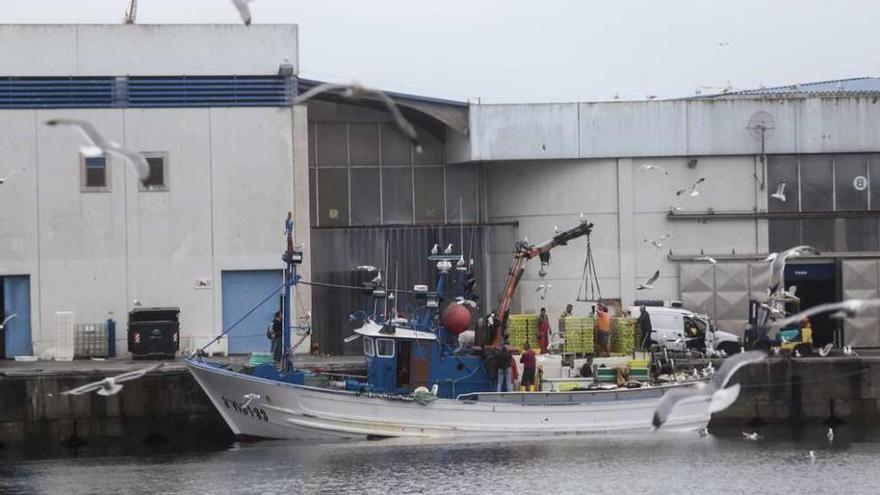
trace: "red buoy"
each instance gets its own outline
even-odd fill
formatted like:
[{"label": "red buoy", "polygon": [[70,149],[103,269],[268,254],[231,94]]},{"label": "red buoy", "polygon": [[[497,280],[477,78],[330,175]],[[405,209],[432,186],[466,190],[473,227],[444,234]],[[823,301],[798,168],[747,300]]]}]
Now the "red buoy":
[{"label": "red buoy", "polygon": [[471,312],[466,306],[459,304],[450,304],[442,313],[441,321],[444,327],[451,333],[456,334],[463,332],[469,328],[471,321]]}]

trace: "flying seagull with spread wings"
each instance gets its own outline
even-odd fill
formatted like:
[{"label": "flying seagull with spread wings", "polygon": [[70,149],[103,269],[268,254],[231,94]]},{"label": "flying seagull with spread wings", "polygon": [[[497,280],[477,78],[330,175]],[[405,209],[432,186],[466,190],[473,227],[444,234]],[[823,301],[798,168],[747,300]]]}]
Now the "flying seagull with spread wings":
[{"label": "flying seagull with spread wings", "polygon": [[649,290],[654,288],[653,284],[658,280],[660,273],[658,269],[645,283],[637,285],[637,290]]},{"label": "flying seagull with spread wings", "polygon": [[709,414],[724,410],[732,404],[738,396],[740,391],[740,384],[727,387],[728,383],[737,370],[745,366],[763,361],[768,356],[762,351],[749,351],[736,354],[725,359],[719,369],[708,383],[688,388],[677,388],[667,391],[658,403],[653,416],[652,423],[655,428],[659,428],[666,422],[676,405],[683,400],[693,398],[698,398],[709,403]]},{"label": "flying seagull with spread wings", "polygon": [[90,122],[81,119],[67,118],[57,118],[46,121],[45,124],[49,126],[55,126],[64,125],[73,127],[80,131],[92,145],[80,147],[80,150],[84,156],[91,158],[102,156],[106,154],[111,154],[119,156],[123,158],[133,165],[140,180],[144,181],[150,177],[150,168],[148,163],[141,153],[124,148],[118,143],[105,139]]},{"label": "flying seagull with spread wings", "polygon": [[683,195],[681,194],[686,194],[691,197],[696,197],[700,195],[699,186],[707,179],[701,178],[694,183],[690,186],[686,188],[681,189],[676,192],[677,197]]},{"label": "flying seagull with spread wings", "polygon": [[781,286],[783,281],[786,261],[789,258],[802,256],[804,254],[812,254],[817,255],[821,254],[816,248],[806,245],[801,245],[790,248],[780,253],[772,253],[763,261],[771,263],[771,270],[770,283],[768,289],[770,295],[774,295]]},{"label": "flying seagull with spread wings", "polygon": [[880,299],[849,299],[840,302],[821,304],[808,309],[783,319],[773,321],[770,325],[773,328],[784,328],[790,325],[801,322],[806,318],[825,313],[833,313],[832,316],[841,317],[851,317],[870,308],[880,307]]},{"label": "flying seagull with spread wings", "polygon": [[252,21],[251,13],[248,4],[254,0],[231,0],[233,5],[235,6],[238,11],[242,21],[246,25],[250,25]]},{"label": "flying seagull with spread wings", "polygon": [[162,367],[165,363],[159,363],[150,367],[124,373],[111,377],[107,377],[102,380],[94,382],[69,390],[61,393],[64,395],[79,395],[94,392],[102,396],[111,396],[117,393],[123,388],[122,383],[138,379],[153,371],[157,370]]},{"label": "flying seagull with spread wings", "polygon": [[387,94],[382,91],[366,87],[358,83],[354,82],[350,84],[324,83],[316,86],[297,96],[293,101],[294,105],[303,103],[323,93],[335,93],[349,99],[365,99],[374,98],[382,102],[394,120],[397,127],[413,144],[417,153],[421,153],[421,148],[415,128],[403,115],[398,105]]}]

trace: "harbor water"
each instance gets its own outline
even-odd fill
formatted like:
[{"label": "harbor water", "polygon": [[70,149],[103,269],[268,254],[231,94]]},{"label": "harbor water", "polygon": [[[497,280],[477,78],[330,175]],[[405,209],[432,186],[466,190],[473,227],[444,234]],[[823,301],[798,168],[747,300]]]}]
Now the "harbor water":
[{"label": "harbor water", "polygon": [[880,459],[880,429],[837,426],[833,442],[828,440],[826,427],[802,428],[765,427],[757,430],[765,437],[757,442],[744,439],[739,429],[724,429],[702,439],[699,435],[657,432],[641,435],[522,439],[518,441],[435,442],[406,440],[344,441],[319,444],[290,441],[216,442],[211,445],[114,446],[48,449],[7,445],[0,453],[0,494],[246,494],[353,493],[384,494],[397,493],[514,493],[765,494],[807,492],[811,494],[876,494]]}]

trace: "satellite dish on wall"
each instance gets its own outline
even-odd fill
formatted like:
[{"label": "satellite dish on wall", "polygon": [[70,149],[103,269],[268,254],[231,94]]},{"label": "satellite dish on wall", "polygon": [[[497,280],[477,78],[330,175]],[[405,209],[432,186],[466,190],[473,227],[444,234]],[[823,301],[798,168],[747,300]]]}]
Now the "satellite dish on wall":
[{"label": "satellite dish on wall", "polygon": [[747,127],[755,138],[763,141],[767,134],[775,128],[775,122],[772,115],[764,111],[758,111],[750,117]]}]

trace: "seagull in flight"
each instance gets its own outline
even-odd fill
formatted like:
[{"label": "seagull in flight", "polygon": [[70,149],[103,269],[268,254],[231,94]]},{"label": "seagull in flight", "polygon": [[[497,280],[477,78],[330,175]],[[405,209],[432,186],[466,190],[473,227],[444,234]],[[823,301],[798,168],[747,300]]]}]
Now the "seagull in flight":
[{"label": "seagull in flight", "polygon": [[165,363],[159,363],[153,366],[120,374],[112,377],[107,377],[102,380],[94,382],[62,392],[63,395],[80,395],[96,391],[97,394],[103,396],[109,396],[117,394],[123,387],[122,383],[141,378],[150,372],[157,370],[162,367]]},{"label": "seagull in flight", "polygon": [[90,146],[84,146],[79,148],[84,156],[91,158],[102,156],[106,154],[111,154],[119,156],[123,158],[133,165],[138,176],[142,182],[149,178],[150,174],[150,168],[148,163],[141,153],[123,148],[119,143],[111,141],[105,139],[90,122],[81,119],[67,118],[57,118],[46,121],[45,124],[49,126],[65,125],[74,127],[82,133],[91,144]]},{"label": "seagull in flight", "polygon": [[13,170],[8,174],[4,177],[0,178],[0,185],[5,184],[8,179],[14,175],[18,173],[25,172],[25,168],[19,168]]},{"label": "seagull in flight", "polygon": [[235,6],[238,11],[242,21],[246,25],[250,25],[252,21],[252,16],[248,4],[254,0],[231,0],[233,5]]},{"label": "seagull in flight", "polygon": [[781,253],[772,253],[763,261],[771,263],[771,272],[770,283],[768,290],[770,295],[774,295],[780,287],[784,278],[785,263],[788,258],[801,256],[804,254],[812,254],[817,255],[821,254],[816,248],[806,245],[791,247]]},{"label": "seagull in flight", "polygon": [[367,272],[375,272],[378,270],[377,267],[370,265],[360,265],[356,267],[357,272],[358,271]]},{"label": "seagull in flight", "polygon": [[637,290],[650,290],[654,288],[653,284],[656,282],[660,274],[658,269],[645,283],[637,285]]},{"label": "seagull in flight", "polygon": [[695,258],[695,261],[704,261],[708,262],[712,264],[716,264],[717,260],[712,257],[708,256],[702,256]]},{"label": "seagull in flight", "polygon": [[4,318],[2,322],[0,322],[0,329],[3,329],[9,321],[17,317],[17,313],[12,313]]},{"label": "seagull in flight", "polygon": [[691,197],[696,197],[700,195],[699,186],[707,179],[701,178],[694,183],[690,186],[686,188],[678,190],[676,193],[677,196],[681,196],[682,194],[686,194]]},{"label": "seagull in flight", "polygon": [[671,234],[664,234],[655,239],[646,239],[648,238],[643,239],[643,243],[650,243],[654,248],[660,250],[663,246],[663,242],[671,237]]},{"label": "seagull in flight", "polygon": [[709,413],[720,412],[730,406],[738,397],[740,390],[740,383],[727,387],[728,383],[737,370],[745,366],[763,361],[767,356],[763,351],[749,351],[743,353],[739,353],[724,360],[721,366],[708,383],[686,388],[677,388],[669,390],[663,395],[656,408],[653,416],[652,423],[655,428],[660,428],[666,421],[677,403],[683,400],[691,398],[699,398],[709,403]]},{"label": "seagull in flight", "polygon": [[787,183],[783,179],[778,185],[775,192],[769,196],[782,202],[786,202],[785,190]]},{"label": "seagull in flight", "polygon": [[849,299],[840,302],[821,304],[810,308],[801,312],[780,320],[774,321],[771,326],[774,328],[782,328],[804,320],[818,314],[842,311],[846,317],[851,317],[869,308],[880,307],[880,299]]},{"label": "seagull in flight", "polygon": [[643,164],[640,168],[645,171],[649,171],[653,170],[661,172],[665,175],[669,175],[669,174],[668,170],[661,166],[648,163],[647,164]]},{"label": "seagull in flight", "polygon": [[261,399],[261,396],[258,394],[249,393],[249,394],[242,395],[245,400],[245,401],[242,406],[242,408],[247,408],[253,401]]},{"label": "seagull in flight", "polygon": [[541,292],[540,297],[542,300],[546,298],[546,296],[551,289],[552,289],[552,285],[550,284],[539,284],[536,288],[536,292]]},{"label": "seagull in flight", "polygon": [[384,92],[366,87],[358,83],[354,82],[349,84],[329,83],[320,84],[297,96],[293,101],[293,105],[301,104],[318,95],[329,92],[341,94],[344,98],[357,99],[371,98],[377,99],[384,104],[386,108],[393,118],[397,127],[414,144],[416,153],[421,153],[422,149],[415,129],[412,125],[403,115],[397,104]]}]

